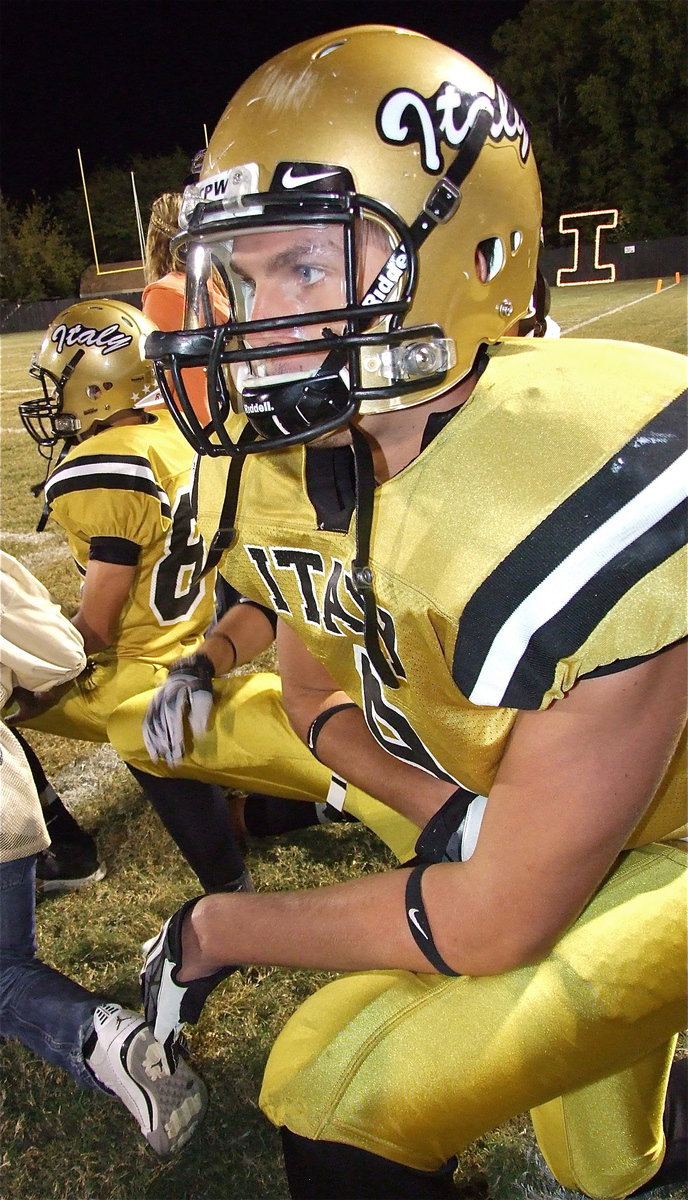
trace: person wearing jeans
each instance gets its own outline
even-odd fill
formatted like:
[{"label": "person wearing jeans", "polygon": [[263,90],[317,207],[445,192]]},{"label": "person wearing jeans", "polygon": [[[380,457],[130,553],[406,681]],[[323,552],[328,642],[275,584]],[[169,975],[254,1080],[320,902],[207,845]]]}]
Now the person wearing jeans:
[{"label": "person wearing jeans", "polygon": [[[206,1111],[207,1099],[204,1085],[181,1057],[173,1074],[162,1067],[162,1050],[142,1016],[99,997],[37,957],[35,914],[36,859],[51,842],[29,764],[14,733],[1,720],[0,735],[0,1037],[17,1040],[44,1060],[69,1072],[80,1087],[117,1095],[136,1119],[143,1135],[158,1155],[167,1155],[188,1141]],[[39,692],[72,682],[86,667],[82,636],[53,603],[44,587],[15,559],[0,551],[0,603],[2,619],[0,638],[0,708],[2,712],[17,685]]]}]

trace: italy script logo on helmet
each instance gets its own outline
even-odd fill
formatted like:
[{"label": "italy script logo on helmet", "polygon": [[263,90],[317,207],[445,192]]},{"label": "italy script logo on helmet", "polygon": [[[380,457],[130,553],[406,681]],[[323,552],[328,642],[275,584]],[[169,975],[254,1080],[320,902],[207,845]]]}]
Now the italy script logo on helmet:
[{"label": "italy script logo on helmet", "polygon": [[55,342],[60,354],[65,346],[87,346],[100,349],[102,356],[127,347],[133,340],[132,336],[124,332],[118,324],[114,323],[101,330],[78,323],[69,327],[64,324],[57,325],[52,332],[50,341]]},{"label": "italy script logo on helmet", "polygon": [[463,93],[452,83],[444,82],[433,96],[426,98],[411,89],[396,89],[385,96],[378,109],[376,123],[379,135],[387,144],[402,145],[417,142],[420,148],[423,167],[429,174],[437,174],[443,171],[445,166],[440,147],[442,142],[454,149],[460,148],[473,126],[479,112],[486,111],[494,117],[488,136],[494,141],[505,139],[518,142],[521,159],[525,163],[530,149],[530,138],[519,114],[501,88],[497,86],[494,100],[484,93]]}]

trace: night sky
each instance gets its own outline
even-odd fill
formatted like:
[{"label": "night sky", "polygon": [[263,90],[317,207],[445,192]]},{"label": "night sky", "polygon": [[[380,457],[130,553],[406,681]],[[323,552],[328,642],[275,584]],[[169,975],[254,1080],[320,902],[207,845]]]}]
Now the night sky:
[{"label": "night sky", "polygon": [[5,0],[0,5],[1,34],[0,121],[2,191],[22,201],[34,190],[43,197],[80,185],[76,148],[81,148],[87,173],[101,163],[125,166],[129,154],[168,154],[178,145],[190,155],[204,145],[204,121],[210,135],[231,94],[260,63],[286,47],[315,34],[361,23],[394,24],[417,30],[455,47],[489,71],[493,69],[492,32],[504,21],[517,15],[525,0],[405,0],[211,0]]}]

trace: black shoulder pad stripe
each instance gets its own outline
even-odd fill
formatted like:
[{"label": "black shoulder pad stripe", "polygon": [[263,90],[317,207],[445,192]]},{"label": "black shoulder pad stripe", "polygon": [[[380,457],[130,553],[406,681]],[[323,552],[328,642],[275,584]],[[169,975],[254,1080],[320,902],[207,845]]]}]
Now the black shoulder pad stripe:
[{"label": "black shoulder pad stripe", "polygon": [[476,703],[537,709],[552,680],[557,661],[581,645],[608,610],[641,578],[674,553],[685,542],[685,516],[682,505],[686,492],[686,473],[679,460],[684,453],[688,391],[684,393],[654,417],[592,476],[554,510],[506,557],[476,591],[462,614],[454,653],[453,676],[461,691]]}]

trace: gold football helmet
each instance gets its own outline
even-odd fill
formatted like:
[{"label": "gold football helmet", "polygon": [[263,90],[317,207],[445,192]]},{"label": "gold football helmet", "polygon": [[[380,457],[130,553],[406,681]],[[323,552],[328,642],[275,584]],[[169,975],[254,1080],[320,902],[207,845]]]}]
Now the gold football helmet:
[{"label": "gold football helmet", "polygon": [[43,396],[19,405],[20,418],[31,437],[42,447],[54,447],[59,440],[80,441],[94,431],[95,424],[105,424],[118,413],[161,401],[153,367],[145,358],[145,339],[157,328],[142,312],[125,302],[103,299],[77,303],[57,315],[47,330],[28,373],[42,384]]},{"label": "gold football helmet", "polygon": [[[147,347],[171,411],[196,449],[207,454],[235,454],[309,441],[361,415],[419,404],[448,390],[472,371],[481,345],[495,342],[528,311],[536,274],[541,218],[539,181],[527,129],[503,91],[488,75],[454,50],[407,30],[370,24],[318,36],[281,53],[255,72],[231,99],[211,139],[198,183],[187,188],[180,221],[187,252],[187,299],[185,332],[153,334]],[[211,423],[202,429],[184,392],[184,367],[206,366]],[[212,321],[211,281],[219,272],[230,298],[230,321],[218,327]],[[227,428],[230,412],[244,413],[260,440],[238,446]]]}]

